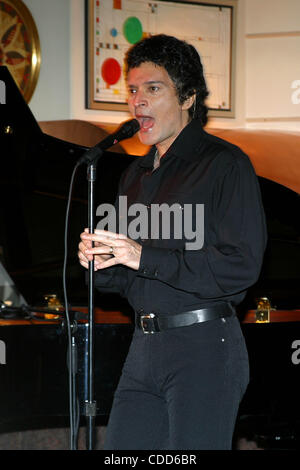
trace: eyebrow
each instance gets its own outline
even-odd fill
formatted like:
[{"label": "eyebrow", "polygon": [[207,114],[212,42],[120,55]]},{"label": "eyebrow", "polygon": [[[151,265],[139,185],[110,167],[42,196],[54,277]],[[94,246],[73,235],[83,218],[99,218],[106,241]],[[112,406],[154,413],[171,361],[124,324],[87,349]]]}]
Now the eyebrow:
[{"label": "eyebrow", "polygon": [[[160,84],[166,85],[165,84],[165,82],[160,80],[151,80],[144,82],[143,85]],[[130,88],[135,87],[137,86],[133,84],[128,84],[129,89]]]}]

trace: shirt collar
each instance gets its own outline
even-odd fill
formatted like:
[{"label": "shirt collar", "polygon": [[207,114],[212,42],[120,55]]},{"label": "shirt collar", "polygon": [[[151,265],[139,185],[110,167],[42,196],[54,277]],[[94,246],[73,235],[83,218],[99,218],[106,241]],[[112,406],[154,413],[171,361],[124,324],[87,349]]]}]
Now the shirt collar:
[{"label": "shirt collar", "polygon": [[[193,161],[199,158],[199,150],[203,144],[203,139],[206,134],[199,119],[194,119],[190,121],[177,137],[168,150],[164,156],[171,155],[171,154],[188,161]],[[139,165],[146,168],[153,168],[154,156],[155,156],[156,148],[154,145],[150,150],[145,156],[140,158]]]},{"label": "shirt collar", "polygon": [[156,151],[156,147],[154,145],[146,155],[139,158],[139,166],[143,167],[144,168],[153,168],[154,159]]}]

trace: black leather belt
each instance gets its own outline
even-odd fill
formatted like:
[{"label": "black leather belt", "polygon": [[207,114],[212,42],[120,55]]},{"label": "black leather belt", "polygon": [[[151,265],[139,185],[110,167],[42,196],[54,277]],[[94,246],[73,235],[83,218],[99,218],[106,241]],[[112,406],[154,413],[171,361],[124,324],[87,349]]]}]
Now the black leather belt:
[{"label": "black leather belt", "polygon": [[195,324],[233,315],[235,312],[234,308],[229,304],[221,304],[211,307],[198,310],[189,311],[177,314],[159,316],[158,314],[152,313],[147,314],[137,313],[136,318],[136,326],[143,330],[144,334],[151,334],[173,328],[188,326]]}]

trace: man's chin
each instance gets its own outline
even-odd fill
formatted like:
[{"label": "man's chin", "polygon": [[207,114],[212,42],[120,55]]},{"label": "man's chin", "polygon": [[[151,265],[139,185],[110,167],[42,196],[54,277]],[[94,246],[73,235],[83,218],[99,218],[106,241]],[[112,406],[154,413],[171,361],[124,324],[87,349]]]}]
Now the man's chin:
[{"label": "man's chin", "polygon": [[141,129],[138,133],[138,136],[142,144],[143,143],[145,145],[151,146],[157,143],[155,137],[152,133],[151,131],[141,131]]}]

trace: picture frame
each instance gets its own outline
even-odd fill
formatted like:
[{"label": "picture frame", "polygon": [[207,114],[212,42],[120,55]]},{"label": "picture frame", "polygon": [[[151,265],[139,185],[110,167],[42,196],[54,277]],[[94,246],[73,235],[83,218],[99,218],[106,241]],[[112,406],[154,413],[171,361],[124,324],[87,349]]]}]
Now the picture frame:
[{"label": "picture frame", "polygon": [[224,117],[235,117],[234,86],[235,86],[236,14],[237,0],[175,0],[171,1],[167,0],[152,1],[146,0],[85,0],[86,44],[86,108],[95,110],[128,111],[126,85],[124,74],[124,59],[127,49],[143,38],[155,34],[169,34],[193,44],[200,54],[208,87],[210,93],[207,102],[209,110],[209,116]]}]

